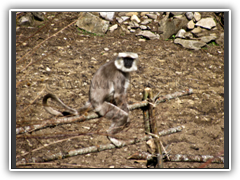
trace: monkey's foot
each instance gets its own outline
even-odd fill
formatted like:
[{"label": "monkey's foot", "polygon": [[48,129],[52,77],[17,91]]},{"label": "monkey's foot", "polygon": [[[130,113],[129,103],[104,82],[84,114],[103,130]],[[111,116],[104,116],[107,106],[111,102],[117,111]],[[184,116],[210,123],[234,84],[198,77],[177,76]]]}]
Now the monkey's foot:
[{"label": "monkey's foot", "polygon": [[112,143],[113,144],[117,147],[120,148],[118,147],[123,147],[126,143],[126,142],[115,139],[117,138],[109,137],[108,135],[108,138]]}]

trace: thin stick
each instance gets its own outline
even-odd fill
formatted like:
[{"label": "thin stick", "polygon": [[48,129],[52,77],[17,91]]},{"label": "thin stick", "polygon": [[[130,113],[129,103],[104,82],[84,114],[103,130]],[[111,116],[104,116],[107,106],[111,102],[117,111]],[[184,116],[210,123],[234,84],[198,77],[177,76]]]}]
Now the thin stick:
[{"label": "thin stick", "polygon": [[[85,154],[98,152],[102,151],[116,148],[116,146],[112,144],[105,144],[107,145],[103,145],[93,146],[85,148],[73,150],[66,152],[59,152],[55,154],[49,155],[51,156],[39,157],[34,157],[26,159],[25,158],[21,158],[21,160],[17,161],[17,165],[20,164],[36,162],[52,161],[57,159],[61,159],[74,156]],[[130,140],[125,142],[124,144],[123,142],[121,147],[122,147],[133,144],[135,144],[142,141],[146,141],[152,138],[150,137],[152,136],[144,136],[143,138]],[[179,132],[180,127],[176,127],[176,131],[174,132],[173,132],[172,128],[168,130],[165,130],[160,132],[158,132],[162,134],[162,136],[166,134],[167,135],[171,134],[171,132],[176,133],[177,132]]]},{"label": "thin stick", "polygon": [[[53,126],[63,124],[67,124],[76,122],[80,122],[92,119],[99,118],[99,116],[95,113],[91,113],[90,115],[86,116],[79,116],[79,115],[71,117],[68,117],[54,118],[50,120],[45,121],[44,120],[42,124],[34,125],[27,126],[23,127],[16,128],[16,134],[20,134],[33,131],[51,126]],[[193,90],[191,89],[186,90],[188,91],[176,92],[172,94],[169,94],[162,97],[157,98],[156,104],[161,103],[159,102],[164,102],[167,100],[175,98],[182,96],[191,94]],[[149,104],[148,101],[144,100],[145,101],[135,103],[131,105],[128,105],[128,107],[130,111],[135,109],[137,108],[141,108],[146,106]],[[24,111],[26,109],[25,107]]]},{"label": "thin stick", "polygon": [[162,102],[166,102],[165,101],[173,99],[179,97],[192,94],[193,93],[193,89],[189,88],[191,89],[187,89],[184,91],[180,92],[176,92],[172,94],[164,95],[166,96],[158,97],[155,102],[157,104],[158,104]]},{"label": "thin stick", "polygon": [[[164,161],[175,162],[208,162],[210,159],[212,163],[218,163],[223,164],[224,162],[224,157],[217,157],[209,155],[188,155],[180,154],[176,154],[174,155],[168,155],[169,157],[169,159],[164,159]],[[155,156],[147,152],[136,152],[127,159],[145,160],[150,160]]]}]

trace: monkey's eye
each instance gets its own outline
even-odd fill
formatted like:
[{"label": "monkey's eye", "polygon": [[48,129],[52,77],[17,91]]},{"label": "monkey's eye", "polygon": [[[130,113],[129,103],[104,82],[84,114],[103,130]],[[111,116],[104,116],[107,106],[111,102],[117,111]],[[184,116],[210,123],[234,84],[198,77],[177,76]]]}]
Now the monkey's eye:
[{"label": "monkey's eye", "polygon": [[134,59],[129,57],[125,57],[124,59],[123,57],[124,62],[124,66],[127,68],[131,68],[133,63]]}]

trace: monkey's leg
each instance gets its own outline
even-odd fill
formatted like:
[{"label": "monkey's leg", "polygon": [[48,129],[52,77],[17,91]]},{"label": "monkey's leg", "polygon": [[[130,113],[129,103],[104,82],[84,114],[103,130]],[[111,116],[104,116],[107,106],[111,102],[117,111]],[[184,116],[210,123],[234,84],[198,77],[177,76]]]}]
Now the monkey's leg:
[{"label": "monkey's leg", "polygon": [[120,147],[123,145],[124,141],[117,140],[116,138],[111,137],[111,135],[113,135],[121,131],[126,127],[129,122],[128,113],[124,111],[118,107],[110,103],[106,102],[104,102],[101,107],[101,108],[99,112],[100,115],[112,120],[112,124],[111,125],[107,131],[109,140],[110,140],[115,146]]}]

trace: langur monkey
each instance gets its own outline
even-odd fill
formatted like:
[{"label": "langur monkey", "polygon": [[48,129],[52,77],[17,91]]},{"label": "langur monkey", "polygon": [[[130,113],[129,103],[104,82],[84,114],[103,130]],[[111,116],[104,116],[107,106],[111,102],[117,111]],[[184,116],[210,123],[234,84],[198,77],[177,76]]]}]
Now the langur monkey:
[{"label": "langur monkey", "polygon": [[[43,100],[43,104],[46,110],[51,114],[59,116],[72,115],[79,115],[83,112],[92,110],[96,112],[98,115],[103,116],[113,121],[112,123],[107,131],[109,140],[116,146],[119,147],[122,145],[122,142],[110,136],[120,132],[124,128],[129,125],[129,113],[127,101],[127,89],[129,85],[130,77],[129,73],[137,70],[138,54],[130,52],[123,52],[119,53],[116,59],[108,62],[99,68],[93,77],[91,83],[89,93],[89,100],[84,107],[77,110],[69,107],[64,104],[58,97],[53,94],[48,94],[44,96]],[[63,113],[53,109],[47,105],[47,99],[50,98],[58,103],[66,109]]]}]

